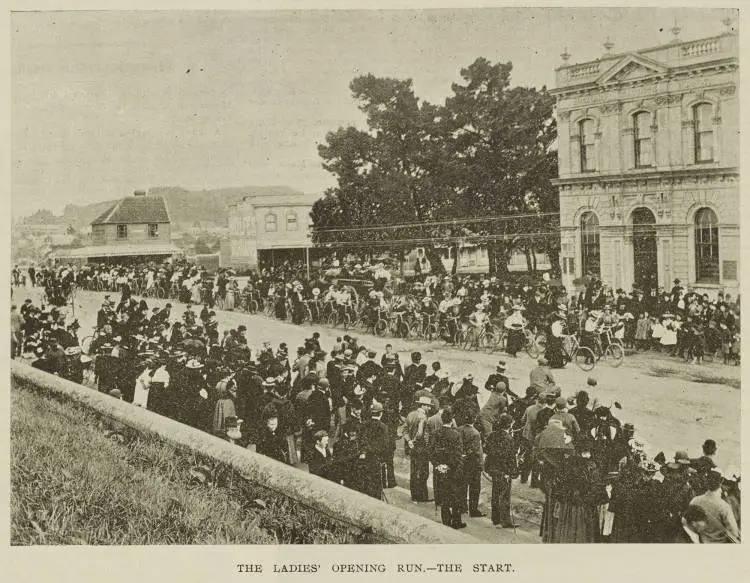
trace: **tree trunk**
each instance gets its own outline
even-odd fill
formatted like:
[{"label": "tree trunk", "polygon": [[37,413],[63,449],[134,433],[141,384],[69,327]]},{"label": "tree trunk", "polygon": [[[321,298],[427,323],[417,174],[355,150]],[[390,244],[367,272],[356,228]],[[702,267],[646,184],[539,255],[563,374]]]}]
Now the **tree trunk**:
[{"label": "tree trunk", "polygon": [[430,263],[431,271],[432,275],[442,276],[447,273],[443,264],[441,254],[432,244],[424,246],[425,256]]},{"label": "tree trunk", "polygon": [[535,252],[534,249],[531,249],[533,268],[534,273],[536,273],[538,268],[537,263],[537,257]]},{"label": "tree trunk", "polygon": [[458,244],[454,244],[451,248],[453,252],[454,257],[453,262],[451,269],[451,274],[455,276],[457,273],[459,258],[460,248]]},{"label": "tree trunk", "polygon": [[529,248],[528,247],[523,250],[526,259],[527,267],[527,271],[530,275],[533,271],[535,271],[532,266],[531,252]]},{"label": "tree trunk", "polygon": [[548,256],[551,267],[551,277],[557,279],[561,278],[560,256],[560,252],[559,247],[549,247],[546,251]]},{"label": "tree trunk", "polygon": [[488,258],[490,265],[490,274],[497,276],[501,280],[506,279],[509,273],[508,264],[510,257],[509,246],[504,241],[499,241],[488,244]]}]

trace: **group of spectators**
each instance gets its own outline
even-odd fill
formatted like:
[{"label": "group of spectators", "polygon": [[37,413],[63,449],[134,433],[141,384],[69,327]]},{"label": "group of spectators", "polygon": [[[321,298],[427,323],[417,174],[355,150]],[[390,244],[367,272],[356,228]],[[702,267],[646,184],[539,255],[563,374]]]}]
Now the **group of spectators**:
[{"label": "group of spectators", "polygon": [[[470,372],[455,380],[437,361],[428,366],[415,351],[405,367],[390,345],[382,355],[360,345],[358,339],[345,334],[325,351],[316,332],[292,353],[284,342],[274,349],[268,341],[255,348],[245,326],[220,331],[214,311],[205,303],[197,314],[189,304],[181,314],[169,302],[162,308],[151,308],[124,288],[119,301],[107,295],[97,315],[97,333],[82,352],[77,321],[67,321],[65,310],[55,306],[36,306],[27,299],[19,309],[12,307],[13,356],[27,356],[35,367],[80,383],[92,377],[98,390],[291,465],[307,464],[310,472],[379,499],[396,484],[394,457],[400,439],[410,460],[410,491],[414,503],[430,502],[428,480],[432,474],[434,499],[447,526],[464,528],[463,516],[484,517],[479,504],[483,476],[491,481],[491,520],[499,528],[514,527],[510,504],[512,481],[517,478],[546,493],[541,532],[543,542],[733,542],[739,539],[739,475],[717,471],[711,459],[717,444],[707,440],[702,457],[691,460],[684,451],[669,459],[648,456],[632,425],[619,423],[608,407],[589,402],[588,389],[570,398],[564,397],[544,359],[533,369],[522,397],[512,391],[503,361],[483,384],[490,396],[480,407],[479,388]],[[461,282],[468,294],[491,297],[491,284]],[[432,293],[450,286],[427,284]],[[540,290],[520,290],[536,299]],[[595,288],[587,302],[598,298]]]}]

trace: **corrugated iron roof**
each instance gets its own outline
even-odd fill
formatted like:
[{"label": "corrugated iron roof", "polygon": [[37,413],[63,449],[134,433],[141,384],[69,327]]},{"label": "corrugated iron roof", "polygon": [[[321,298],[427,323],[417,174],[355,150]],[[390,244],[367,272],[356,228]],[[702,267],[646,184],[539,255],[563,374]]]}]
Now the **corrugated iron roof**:
[{"label": "corrugated iron roof", "polygon": [[160,196],[133,196],[122,199],[93,221],[91,225],[112,224],[162,223],[171,222],[165,199]]}]

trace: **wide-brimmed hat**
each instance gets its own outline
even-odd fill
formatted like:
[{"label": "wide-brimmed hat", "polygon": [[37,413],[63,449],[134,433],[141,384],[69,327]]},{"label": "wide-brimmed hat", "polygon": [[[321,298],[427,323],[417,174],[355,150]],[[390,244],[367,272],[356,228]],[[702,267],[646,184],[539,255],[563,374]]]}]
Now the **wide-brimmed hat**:
[{"label": "wide-brimmed hat", "polygon": [[421,405],[425,405],[432,406],[433,402],[431,398],[430,397],[426,395],[422,395],[417,399],[417,403]]},{"label": "wide-brimmed hat", "polygon": [[276,379],[273,377],[268,376],[262,383],[262,385],[266,387],[272,387],[276,385]]},{"label": "wide-brimmed hat", "polygon": [[189,359],[186,364],[185,367],[191,369],[199,369],[204,367],[204,366],[201,362],[196,359]]},{"label": "wide-brimmed hat", "polygon": [[65,349],[64,352],[66,356],[74,356],[81,353],[81,348],[77,346],[73,346]]}]

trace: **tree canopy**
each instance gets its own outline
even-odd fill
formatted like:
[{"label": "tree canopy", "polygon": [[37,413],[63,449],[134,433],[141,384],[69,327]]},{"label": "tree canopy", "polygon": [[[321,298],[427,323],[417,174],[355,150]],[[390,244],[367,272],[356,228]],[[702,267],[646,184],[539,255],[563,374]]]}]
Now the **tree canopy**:
[{"label": "tree canopy", "polygon": [[[507,261],[513,249],[535,249],[553,253],[556,265],[557,236],[531,235],[528,233],[551,233],[558,206],[557,195],[549,180],[556,175],[557,159],[552,147],[557,133],[552,113],[554,100],[545,89],[510,87],[511,63],[491,63],[482,57],[461,71],[462,82],[452,85],[452,93],[442,105],[434,105],[415,96],[412,81],[363,75],[354,79],[349,88],[366,118],[367,130],[348,127],[329,132],[319,150],[324,166],[338,181],[313,207],[314,241],[318,244],[346,245],[351,251],[383,245],[402,250],[423,246],[434,270],[443,268],[434,244],[468,239],[488,244],[492,272],[507,270]],[[486,220],[501,215],[525,215],[511,220]]]}]

